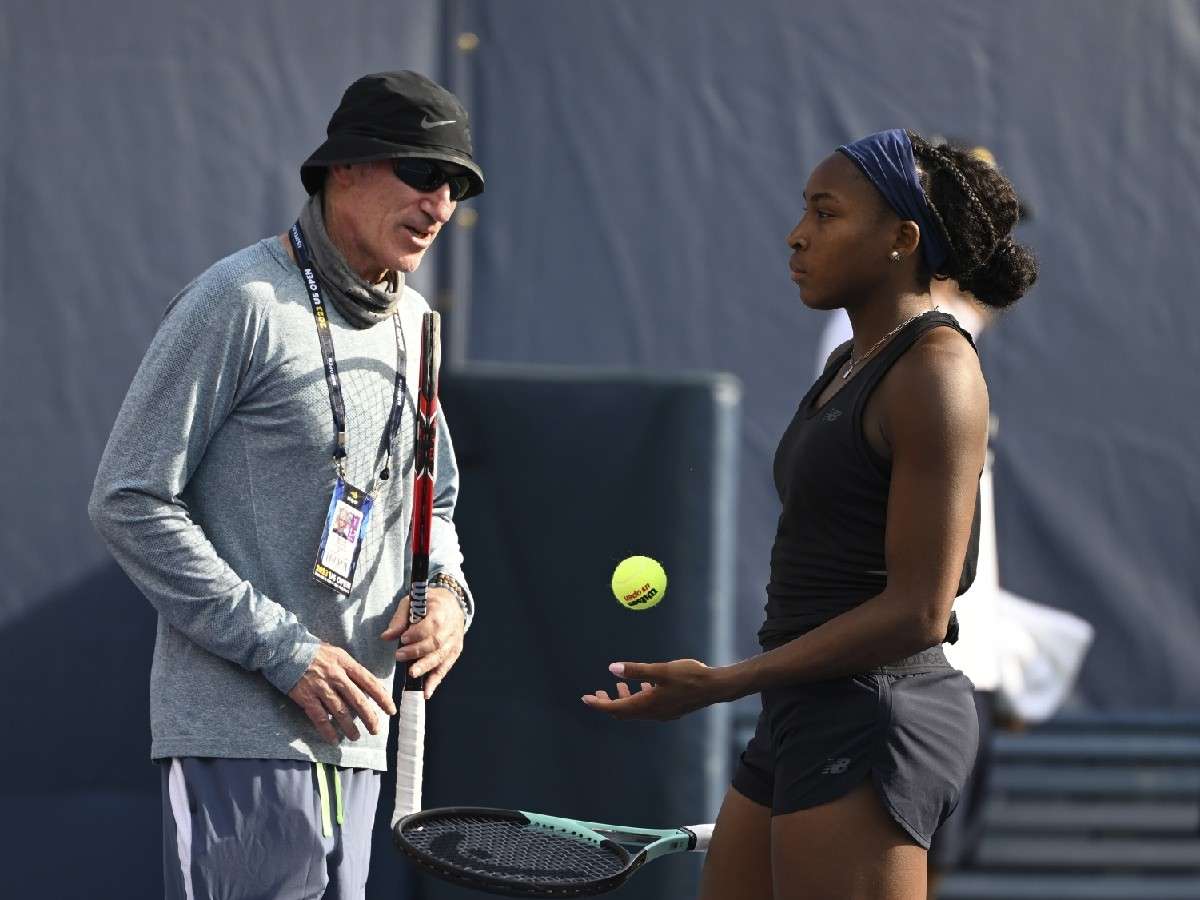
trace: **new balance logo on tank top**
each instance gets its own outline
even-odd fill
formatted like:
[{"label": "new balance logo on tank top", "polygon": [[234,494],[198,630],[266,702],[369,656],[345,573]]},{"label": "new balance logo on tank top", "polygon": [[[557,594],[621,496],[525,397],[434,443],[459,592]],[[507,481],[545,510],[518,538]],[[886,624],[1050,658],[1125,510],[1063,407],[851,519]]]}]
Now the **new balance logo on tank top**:
[{"label": "new balance logo on tank top", "polygon": [[[814,404],[848,359],[849,348],[835,355],[806,395],[781,439],[774,458],[774,480],[782,506],[771,556],[771,578],[767,590],[766,621],[758,635],[763,650],[770,650],[879,594],[887,584],[885,537],[891,464],[872,449],[862,432],[862,414],[873,391],[894,364],[922,335],[937,327],[952,327],[973,344],[951,315],[933,311],[907,325],[874,357],[866,362],[824,406],[815,409]],[[973,583],[978,555],[979,495],[958,593],[962,593]]]}]

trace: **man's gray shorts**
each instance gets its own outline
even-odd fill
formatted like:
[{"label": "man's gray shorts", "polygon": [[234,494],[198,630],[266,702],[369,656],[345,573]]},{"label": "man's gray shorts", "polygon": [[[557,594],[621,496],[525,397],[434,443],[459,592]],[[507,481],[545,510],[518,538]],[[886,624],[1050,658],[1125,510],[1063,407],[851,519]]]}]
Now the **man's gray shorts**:
[{"label": "man's gray shorts", "polygon": [[162,761],[164,887],[166,900],[316,900],[348,900],[364,898],[371,848],[371,837],[380,787],[380,773],[369,769],[343,769],[301,761],[185,757]]}]

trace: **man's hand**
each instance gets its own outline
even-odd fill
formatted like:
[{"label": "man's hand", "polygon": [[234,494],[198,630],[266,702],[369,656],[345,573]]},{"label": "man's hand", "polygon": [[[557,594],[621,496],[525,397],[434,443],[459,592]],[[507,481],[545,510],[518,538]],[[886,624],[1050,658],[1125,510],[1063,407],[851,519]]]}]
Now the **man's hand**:
[{"label": "man's hand", "polygon": [[412,663],[408,672],[414,677],[426,675],[424,690],[426,699],[430,698],[459,657],[463,649],[465,628],[465,615],[456,595],[445,588],[429,587],[427,594],[427,614],[421,622],[409,625],[410,596],[403,597],[388,627],[380,636],[383,640],[400,640],[401,645],[394,656],[402,664]]},{"label": "man's hand", "polygon": [[344,650],[322,642],[313,660],[299,681],[288,694],[305,712],[322,738],[333,745],[340,742],[338,730],[351,740],[358,740],[360,733],[354,721],[357,716],[372,735],[380,734],[379,716],[368,699],[372,700],[389,715],[395,715],[396,709],[388,688]]}]

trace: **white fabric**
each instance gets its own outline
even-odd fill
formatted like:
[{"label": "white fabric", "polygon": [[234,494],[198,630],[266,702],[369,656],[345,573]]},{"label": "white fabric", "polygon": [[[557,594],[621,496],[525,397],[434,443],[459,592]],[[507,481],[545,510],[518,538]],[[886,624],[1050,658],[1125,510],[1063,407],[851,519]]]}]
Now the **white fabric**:
[{"label": "white fabric", "polygon": [[1072,689],[1094,635],[1094,629],[1089,623],[1074,614],[1027,600],[1000,588],[996,598],[996,642],[999,665],[999,698],[1002,706],[1026,722],[1035,723],[1048,719],[1057,711]]},{"label": "white fabric", "polygon": [[168,777],[168,794],[172,816],[175,821],[177,849],[184,891],[187,900],[194,900],[194,890],[192,882],[192,855],[191,848],[192,840],[190,807],[187,799],[185,779],[180,760],[172,757]]},{"label": "white fabric", "polygon": [[1072,689],[1093,636],[1092,626],[1077,616],[1013,594],[999,585],[994,513],[991,453],[980,481],[981,519],[978,567],[975,581],[970,589],[954,602],[960,625],[960,641],[944,647],[948,660],[974,683],[977,690],[997,690],[1000,707],[1029,723],[1046,720],[1056,712]]},{"label": "white fabric", "polygon": [[1000,593],[995,528],[991,456],[990,451],[980,481],[980,521],[979,550],[976,577],[971,587],[955,601],[954,608],[959,620],[960,634],[958,641],[944,647],[948,660],[969,678],[978,690],[996,690],[1000,683],[1000,649],[995,639],[998,616],[997,598]]}]

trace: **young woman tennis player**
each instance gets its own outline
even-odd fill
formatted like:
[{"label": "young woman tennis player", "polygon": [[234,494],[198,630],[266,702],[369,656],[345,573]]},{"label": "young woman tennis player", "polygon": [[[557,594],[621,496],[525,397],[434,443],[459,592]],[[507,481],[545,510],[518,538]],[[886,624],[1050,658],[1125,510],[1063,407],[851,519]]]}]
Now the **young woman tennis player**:
[{"label": "young woman tennis player", "polygon": [[614,663],[613,674],[643,686],[634,692],[622,680],[613,699],[600,690],[583,702],[621,718],[670,719],[714,703],[760,692],[763,710],[720,812],[704,871],[701,900],[924,900],[929,838],[954,805],[974,759],[978,725],[968,680],[948,664],[940,646],[957,632],[950,606],[973,579],[977,551],[978,485],[987,443],[988,395],[973,344],[953,318],[931,307],[930,278],[951,278],[989,307],[1014,303],[1037,278],[1034,257],[1008,237],[1019,213],[1013,187],[996,169],[966,153],[895,129],[842,146],[817,166],[806,183],[804,216],[788,236],[791,276],[805,305],[818,309],[846,308],[853,326],[854,339],[837,349],[804,399],[776,449],[774,476],[782,506],[773,550],[761,655],[734,665],[712,669],[692,659],[658,664]]}]

